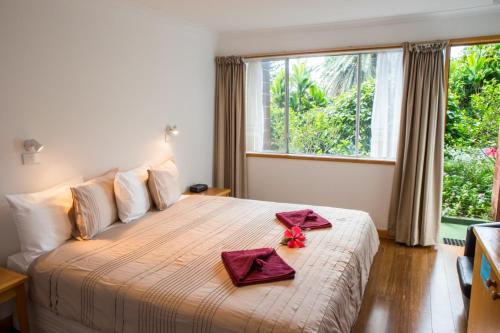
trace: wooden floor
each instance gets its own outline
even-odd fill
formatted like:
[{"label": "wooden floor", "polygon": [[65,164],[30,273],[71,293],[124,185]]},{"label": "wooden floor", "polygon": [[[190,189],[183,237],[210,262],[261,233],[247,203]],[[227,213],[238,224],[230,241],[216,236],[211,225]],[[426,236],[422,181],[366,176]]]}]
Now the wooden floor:
[{"label": "wooden floor", "polygon": [[437,250],[430,248],[412,248],[400,245],[388,240],[382,240],[371,271],[362,306],[353,332],[396,332],[400,333],[429,332],[441,333],[454,332],[461,333],[466,331],[466,317],[455,265],[456,257],[463,254],[463,248],[440,244]]}]

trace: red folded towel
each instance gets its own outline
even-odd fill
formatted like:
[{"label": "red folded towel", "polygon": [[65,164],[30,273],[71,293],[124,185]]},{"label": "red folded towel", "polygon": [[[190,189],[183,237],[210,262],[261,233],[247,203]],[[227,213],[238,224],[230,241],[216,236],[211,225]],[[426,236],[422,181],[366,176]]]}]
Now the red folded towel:
[{"label": "red folded towel", "polygon": [[302,229],[311,229],[328,228],[333,225],[327,220],[309,209],[305,209],[307,210],[302,210],[286,212],[276,213],[276,217],[284,224],[289,228],[296,226],[300,227]]},{"label": "red folded towel", "polygon": [[276,252],[273,248],[262,248],[258,249],[225,252],[221,252],[222,260],[235,286],[244,286],[254,284],[284,280],[289,279],[293,279],[296,271],[286,263]]}]

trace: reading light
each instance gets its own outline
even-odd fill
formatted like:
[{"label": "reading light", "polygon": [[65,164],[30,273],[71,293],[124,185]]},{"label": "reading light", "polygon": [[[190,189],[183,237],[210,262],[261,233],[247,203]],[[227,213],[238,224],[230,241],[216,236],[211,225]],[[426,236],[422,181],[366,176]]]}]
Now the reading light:
[{"label": "reading light", "polygon": [[168,137],[171,136],[177,136],[179,134],[179,130],[178,130],[176,125],[170,126],[169,124],[166,128],[165,135],[165,141],[167,141]]},{"label": "reading light", "polygon": [[25,140],[23,145],[25,150],[26,151],[22,154],[23,164],[36,164],[40,163],[40,159],[38,153],[43,150],[44,146],[34,139],[27,139],[29,140]]},{"label": "reading light", "polygon": [[24,140],[24,148],[26,152],[31,153],[37,153],[43,150],[44,146],[34,139]]},{"label": "reading light", "polygon": [[167,131],[169,135],[173,135],[175,136],[179,134],[179,130],[178,130],[176,125],[172,126],[168,126],[167,128]]}]

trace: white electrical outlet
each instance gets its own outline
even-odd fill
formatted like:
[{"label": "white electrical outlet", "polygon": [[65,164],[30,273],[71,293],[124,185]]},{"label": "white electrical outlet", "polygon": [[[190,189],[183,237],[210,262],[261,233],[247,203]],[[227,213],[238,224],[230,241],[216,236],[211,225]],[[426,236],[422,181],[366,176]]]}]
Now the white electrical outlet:
[{"label": "white electrical outlet", "polygon": [[26,165],[35,164],[39,164],[40,162],[40,157],[38,153],[24,153],[22,154],[23,164]]}]

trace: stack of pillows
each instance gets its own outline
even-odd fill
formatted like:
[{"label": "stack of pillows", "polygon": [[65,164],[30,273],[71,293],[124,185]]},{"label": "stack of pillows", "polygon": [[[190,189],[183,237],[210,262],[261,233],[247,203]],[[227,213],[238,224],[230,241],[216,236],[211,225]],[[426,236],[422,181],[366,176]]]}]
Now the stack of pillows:
[{"label": "stack of pillows", "polygon": [[169,160],[156,167],[146,165],[124,172],[114,169],[99,177],[83,182],[82,178],[78,177],[45,191],[27,194],[7,195],[6,198],[14,215],[22,252],[25,259],[28,263],[43,253],[53,250],[72,237],[81,240],[89,240],[119,220],[125,224],[144,216],[150,209],[153,201],[157,209],[164,210],[177,201],[181,195],[178,169],[173,161]]}]

